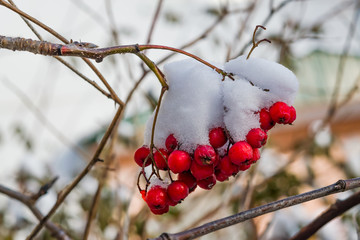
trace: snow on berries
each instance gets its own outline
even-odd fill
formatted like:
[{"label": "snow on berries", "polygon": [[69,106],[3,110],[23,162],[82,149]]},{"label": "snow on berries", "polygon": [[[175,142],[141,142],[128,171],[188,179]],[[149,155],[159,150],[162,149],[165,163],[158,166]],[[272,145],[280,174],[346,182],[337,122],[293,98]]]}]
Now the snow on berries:
[{"label": "snow on berries", "polygon": [[[194,60],[185,60],[165,65],[164,72],[169,88],[165,93],[154,125],[155,111],[147,123],[144,136],[144,145],[137,150],[134,155],[134,160],[142,169],[139,176],[143,175],[146,179],[146,189],[139,188],[144,200],[154,214],[162,214],[167,212],[170,206],[174,206],[181,202],[198,187],[209,191],[216,183],[225,181],[241,172],[248,169],[260,159],[260,150],[267,142],[269,130],[278,124],[292,124],[296,118],[296,110],[292,105],[299,86],[295,76],[291,71],[279,64],[262,59],[253,58],[247,59],[241,56],[218,67],[230,75],[225,77],[212,69]],[[148,178],[145,170],[150,164],[152,173]]]}]

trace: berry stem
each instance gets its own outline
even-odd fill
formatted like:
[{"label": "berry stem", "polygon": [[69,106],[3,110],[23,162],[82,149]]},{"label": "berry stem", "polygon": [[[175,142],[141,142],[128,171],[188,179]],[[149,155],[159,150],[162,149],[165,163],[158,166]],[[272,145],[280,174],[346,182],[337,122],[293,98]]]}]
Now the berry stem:
[{"label": "berry stem", "polygon": [[140,186],[140,179],[143,174],[143,170],[139,172],[137,179],[137,185],[139,192],[142,190]]},{"label": "berry stem", "polygon": [[159,110],[161,105],[162,99],[164,94],[167,89],[168,88],[164,86],[161,90],[161,91],[158,102],[154,117],[152,128],[151,136],[150,149],[151,154],[153,152],[154,144],[154,139],[156,123],[159,112]]},{"label": "berry stem", "polygon": [[266,30],[266,28],[265,27],[261,25],[257,25],[254,30],[253,34],[252,43],[253,45],[251,49],[248,54],[246,59],[249,59],[250,56],[253,51],[260,43],[265,41],[269,43],[271,43],[271,41],[267,39],[263,39],[256,42],[255,41],[256,31],[257,33],[258,28],[263,28],[261,29]]},{"label": "berry stem", "polygon": [[154,62],[153,62],[144,54],[140,52],[136,52],[138,53],[135,53],[149,68],[155,74],[162,86],[164,88],[168,89],[168,85],[167,83],[164,75]]},{"label": "berry stem", "polygon": [[[163,179],[161,178],[158,166],[157,167],[156,162],[154,158],[152,158],[153,162],[153,172],[155,169],[157,177],[161,180]],[[159,149],[154,145],[153,144],[153,148],[155,148],[155,151],[159,152],[160,154],[165,160],[166,162],[166,159],[164,155],[163,155],[161,151],[159,151]],[[153,154],[152,155],[153,157]]]},{"label": "berry stem", "polygon": [[158,45],[139,45],[138,47],[140,51],[150,49],[154,49],[167,50],[179,53],[185,55],[194,59],[209,67],[213,69],[224,77],[226,77],[226,76],[234,80],[232,76],[232,75],[217,67],[195,55],[180,49],[175,48],[166,46]]}]

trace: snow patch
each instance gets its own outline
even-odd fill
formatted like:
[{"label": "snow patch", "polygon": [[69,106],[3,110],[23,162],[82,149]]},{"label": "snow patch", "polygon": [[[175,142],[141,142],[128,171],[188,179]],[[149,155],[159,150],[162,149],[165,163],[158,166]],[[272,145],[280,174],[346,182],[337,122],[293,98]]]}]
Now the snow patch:
[{"label": "snow patch", "polygon": [[[172,133],[180,144],[180,149],[192,153],[197,145],[209,145],[208,134],[210,129],[216,127],[225,127],[234,141],[245,140],[247,134],[251,129],[260,127],[258,112],[263,108],[268,108],[275,102],[282,101],[290,105],[293,103],[298,87],[298,82],[295,75],[287,68],[279,64],[264,59],[252,58],[246,60],[244,55],[228,62],[222,67],[226,72],[234,74],[234,80],[227,77],[223,81],[223,76],[207,66],[192,59],[175,62],[165,65],[164,72],[169,85],[169,90],[164,94],[155,128],[154,143],[158,148],[165,148],[165,140]],[[150,146],[152,128],[155,111],[148,121],[146,128],[144,140],[145,145]]]}]

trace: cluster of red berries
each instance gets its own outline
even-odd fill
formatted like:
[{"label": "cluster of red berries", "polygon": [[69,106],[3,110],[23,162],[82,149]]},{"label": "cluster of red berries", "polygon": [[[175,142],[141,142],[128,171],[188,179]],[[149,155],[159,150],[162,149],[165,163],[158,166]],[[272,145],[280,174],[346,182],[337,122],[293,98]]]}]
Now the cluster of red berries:
[{"label": "cluster of red berries", "polygon": [[191,153],[181,150],[181,146],[173,134],[169,135],[165,142],[166,149],[155,150],[153,154],[150,154],[150,149],[146,146],[140,147],[135,153],[134,158],[137,164],[141,167],[145,167],[151,164],[159,170],[169,170],[173,175],[177,175],[177,180],[173,181],[169,184],[151,185],[147,191],[141,190],[143,198],[148,205],[151,211],[155,214],[161,214],[165,213],[169,210],[169,206],[175,206],[187,197],[198,186],[201,188],[209,190],[216,184],[216,180],[222,182],[229,179],[230,176],[234,176],[240,171],[245,171],[260,158],[260,153],[259,149],[266,144],[267,138],[267,131],[271,129],[276,123],[283,124],[290,124],[296,119],[296,112],[293,106],[289,106],[283,102],[276,102],[268,109],[264,108],[258,112],[259,118],[260,128],[254,128],[249,131],[244,140],[235,142],[231,139],[231,134],[221,127],[214,128],[209,131],[209,141],[210,145],[200,145]]}]

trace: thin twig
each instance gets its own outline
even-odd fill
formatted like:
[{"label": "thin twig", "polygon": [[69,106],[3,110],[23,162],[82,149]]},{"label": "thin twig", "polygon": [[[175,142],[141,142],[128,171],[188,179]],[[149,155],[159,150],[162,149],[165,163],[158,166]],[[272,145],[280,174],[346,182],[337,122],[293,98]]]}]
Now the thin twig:
[{"label": "thin twig", "polygon": [[147,37],[146,44],[148,44],[152,41],[151,40],[153,34],[154,28],[158,19],[159,15],[163,2],[163,0],[158,0],[158,2],[155,13],[154,14],[153,20],[152,20],[148,35]]},{"label": "thin twig", "polygon": [[345,105],[353,99],[354,95],[358,92],[359,88],[360,80],[360,74],[359,74],[354,83],[352,88],[348,91],[344,98],[337,104],[337,108],[339,109]]},{"label": "thin twig", "polygon": [[[229,15],[230,13],[230,12],[224,9],[214,22],[213,24],[212,24],[196,37],[192,40],[191,40],[187,43],[186,43],[178,48],[183,50],[192,46],[201,40],[206,38],[215,28],[217,26],[225,19],[225,17]],[[163,58],[158,61],[157,60],[157,65],[158,65],[166,61],[177,53],[173,52]]]},{"label": "thin twig", "polygon": [[124,113],[125,109],[126,108],[124,108],[121,114],[116,123],[113,131],[111,135],[111,143],[106,156],[105,159],[105,166],[100,177],[97,189],[94,195],[90,208],[86,225],[84,232],[83,237],[84,240],[88,239],[89,233],[90,235],[91,225],[92,223],[95,218],[100,200],[102,190],[105,184],[109,172],[109,168],[114,161],[115,157],[113,154],[113,149],[114,149],[117,138],[117,130]]},{"label": "thin twig", "polygon": [[107,97],[107,98],[112,99],[112,98],[111,94],[108,93],[104,90],[94,81],[90,79],[84,75],[67,62],[63,59],[61,57],[55,56],[54,57],[54,58],[63,64],[76,74],[87,82],[94,87],[100,92]]},{"label": "thin twig", "polygon": [[[275,8],[271,7],[269,14],[267,16],[261,24],[261,25],[265,26],[271,19],[274,15],[275,13],[279,11],[289,3],[296,0],[286,0],[281,3]],[[239,53],[234,56],[237,57],[241,55],[245,52],[245,49],[249,47],[252,43],[252,38],[251,40],[247,42],[239,52]],[[257,33],[256,35],[258,35]]]},{"label": "thin twig", "polygon": [[[227,73],[223,70],[206,61],[195,55],[180,49],[161,45],[140,45],[136,44],[130,45],[123,45],[104,48],[90,48],[71,43],[65,45],[52,43],[44,41],[39,41],[30,39],[6,37],[0,35],[0,48],[16,51],[27,51],[36,54],[55,56],[72,56],[95,59],[97,62],[101,62],[105,57],[116,54],[123,53],[132,53],[137,55],[141,58],[146,55],[141,56],[140,52],[149,49],[167,50],[185,55],[196,60],[213,69],[218,73],[233,79],[232,75]],[[96,68],[92,70],[98,75],[102,75]],[[107,83],[107,87],[110,92],[110,87]],[[123,102],[119,100],[122,106]],[[145,62],[148,66],[150,65]]]},{"label": "thin twig", "polygon": [[[51,28],[26,13],[22,11],[16,7],[8,3],[3,0],[0,0],[0,5],[2,5],[15,12],[24,18],[34,23],[50,33],[63,42],[63,43],[68,44],[70,43],[66,38],[61,35]],[[85,63],[90,67],[103,83],[110,93],[112,97],[113,100],[120,105],[123,106],[124,104],[119,98],[103,76],[99,71],[90,61],[90,60],[85,57],[80,56]]]},{"label": "thin twig", "polygon": [[341,215],[348,210],[360,203],[360,191],[351,196],[344,200],[338,200],[325,211],[310,223],[304,227],[290,239],[293,240],[298,240],[307,239],[314,234],[321,228],[326,224],[335,218]]},{"label": "thin twig", "polygon": [[271,43],[271,41],[267,39],[263,39],[256,42],[255,41],[256,31],[257,33],[258,28],[263,28],[261,29],[266,30],[266,28],[265,27],[261,25],[257,25],[254,30],[253,34],[252,43],[253,45],[251,49],[248,54],[246,59],[250,59],[249,58],[254,49],[259,46],[260,43],[265,41],[269,43]]},{"label": "thin twig", "polygon": [[157,119],[161,105],[162,100],[165,92],[166,92],[167,88],[164,86],[162,89],[160,94],[158,104],[155,113],[152,126],[150,149],[150,152],[153,152],[154,144],[155,129],[156,125]]},{"label": "thin twig", "polygon": [[[74,68],[73,66],[61,58],[57,56],[54,56],[54,58],[63,64],[71,70],[76,74],[94,87],[104,95],[108,98],[112,98],[110,94],[104,91],[96,82],[91,80],[87,77]],[[22,16],[20,16],[25,23],[38,38],[41,41],[43,41],[43,39],[41,35],[38,32],[26,18]],[[13,1],[12,0],[8,0],[10,4],[14,6],[15,7],[17,7]]]},{"label": "thin twig", "polygon": [[47,194],[48,190],[54,185],[58,178],[58,176],[55,177],[50,181],[42,186],[41,187],[37,193],[32,195],[31,194],[31,199],[34,203],[35,202],[41,197],[46,194]]},{"label": "thin twig", "polygon": [[352,21],[350,24],[347,35],[346,40],[344,44],[343,52],[341,56],[340,57],[339,63],[337,71],[336,80],[330,102],[326,119],[324,121],[324,125],[325,125],[331,121],[336,112],[338,104],[337,104],[340,91],[344,68],[351,45],[351,42],[355,34],[358,20],[360,13],[359,9],[360,7],[360,3],[358,2],[356,8],[355,6],[354,15]]},{"label": "thin twig", "polygon": [[[0,193],[2,193],[10,197],[11,198],[19,201],[29,208],[30,210],[38,220],[41,220],[43,217],[42,213],[40,212],[38,208],[34,206],[32,197],[28,196],[16,191],[10,189],[0,184]],[[45,224],[45,226],[51,233],[56,239],[62,240],[66,240],[70,239],[69,237],[63,229],[52,222],[48,220]]]},{"label": "thin twig", "polygon": [[[212,24],[196,37],[192,40],[187,43],[183,44],[179,49],[185,49],[193,45],[202,39],[206,38],[215,28],[218,25],[224,20],[225,16],[227,16],[229,12],[227,11],[219,15],[215,22]],[[133,94],[138,87],[146,76],[146,75],[151,71],[148,70],[144,71],[142,75],[136,82],[134,86],[130,91],[126,100],[125,103],[126,104],[130,101],[133,95]],[[176,53],[173,52],[156,62],[156,66],[166,61],[175,55]]]},{"label": "thin twig", "polygon": [[27,239],[31,239],[35,237],[40,230],[47,221],[56,211],[60,206],[69,194],[77,185],[88,173],[96,163],[99,159],[99,157],[107,142],[107,141],[111,134],[117,122],[123,111],[123,107],[119,106],[117,111],[112,121],[100,142],[91,160],[88,164],[78,176],[74,179],[72,183],[63,189],[58,195],[57,201],[48,213],[39,223],[33,230]]},{"label": "thin twig", "polygon": [[23,103],[34,115],[43,125],[44,126],[46,126],[49,131],[66,146],[69,146],[82,156],[89,158],[89,157],[88,153],[83,150],[80,146],[74,143],[69,139],[50,121],[47,118],[42,112],[33,102],[29,96],[28,96],[20,89],[10,81],[4,78],[0,80],[0,81],[16,95]]},{"label": "thin twig", "polygon": [[353,179],[345,180],[341,180],[331,185],[315,190],[301,194],[293,196],[251,209],[228,217],[220,219],[186,231],[173,234],[167,233],[163,233],[158,237],[151,240],[178,240],[193,239],[207,234],[233,225],[256,217],[288,207],[302,203],[319,198],[332,194],[349,190],[360,187],[360,178],[355,178]]}]

